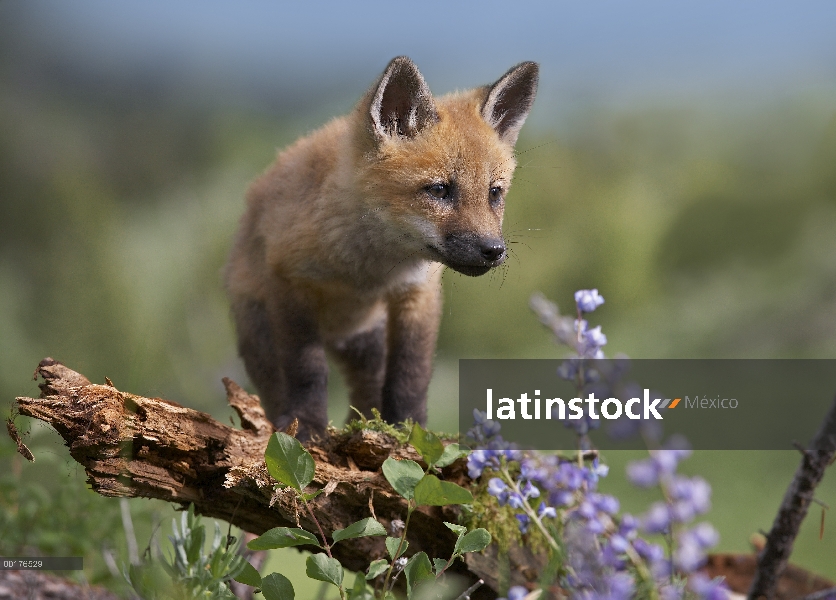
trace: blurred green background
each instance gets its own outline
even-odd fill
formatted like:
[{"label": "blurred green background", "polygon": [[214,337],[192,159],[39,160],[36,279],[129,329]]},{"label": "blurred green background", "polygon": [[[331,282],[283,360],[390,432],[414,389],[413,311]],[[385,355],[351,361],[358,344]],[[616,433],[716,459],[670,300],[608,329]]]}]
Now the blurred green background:
[{"label": "blurred green background", "polygon": [[[467,8],[452,10],[445,23],[463,29],[452,50],[435,48],[416,31],[383,34],[377,44],[349,26],[360,19],[381,20],[376,2],[348,16],[282,13],[274,42],[284,49],[244,78],[235,45],[267,48],[261,28],[248,40],[244,23],[260,10],[275,18],[265,3],[215,17],[228,23],[187,19],[201,11],[192,3],[170,15],[160,2],[128,15],[89,0],[71,14],[54,2],[0,4],[0,406],[8,407],[15,396],[38,394],[30,375],[40,359],[51,355],[98,382],[107,376],[121,389],[170,399],[228,419],[220,377],[245,382],[220,277],[248,183],[272,161],[277,149],[350,107],[393,55],[409,52],[436,91],[492,81],[518,60],[535,58],[543,64],[542,92],[518,144],[519,166],[507,203],[506,230],[513,254],[505,267],[478,279],[445,273],[445,307],[431,396],[430,427],[453,430],[458,358],[562,356],[526,305],[531,294],[539,290],[568,310],[578,288],[597,287],[608,301],[592,317],[610,338],[606,350],[636,357],[835,357],[836,347],[836,95],[832,64],[815,63],[833,44],[812,44],[818,21],[834,23],[831,9],[820,19],[809,10],[784,48],[799,68],[771,60],[778,49],[757,46],[765,63],[736,61],[753,37],[744,9],[728,15],[711,3],[687,23],[646,1],[624,18],[619,7],[601,21],[576,6],[565,13],[531,2],[525,19],[513,20],[509,44],[481,55],[468,45],[480,35]],[[38,461],[27,465],[0,434],[0,554],[43,553],[87,555],[84,578],[120,586],[101,556],[104,547],[127,559],[117,501],[93,495],[57,435],[34,423],[18,418]],[[714,509],[708,518],[721,530],[720,551],[748,551],[749,534],[768,528],[799,458],[791,452],[698,452],[684,467],[714,485]],[[836,520],[829,514],[821,540],[817,507],[797,543],[793,561],[836,580]],[[627,509],[639,513],[651,499],[623,483],[623,464],[635,455],[614,452],[604,458],[614,467],[602,487],[618,493]],[[131,501],[141,547],[171,507],[148,501]],[[753,27],[765,38],[788,17],[768,2]],[[340,377],[333,377],[332,419],[340,424],[347,412]],[[709,29],[720,48],[713,54],[687,42],[700,37],[717,15],[717,29]],[[830,472],[816,497],[836,507],[836,475]],[[578,46],[574,54],[553,49],[550,24]],[[739,72],[757,71],[749,79],[717,65],[725,43]],[[659,33],[658,47],[632,45],[642,28]],[[607,55],[622,61],[596,72],[592,58]],[[239,37],[211,39],[226,26]],[[664,46],[681,33],[682,45]],[[356,45],[340,55],[345,39]]]}]

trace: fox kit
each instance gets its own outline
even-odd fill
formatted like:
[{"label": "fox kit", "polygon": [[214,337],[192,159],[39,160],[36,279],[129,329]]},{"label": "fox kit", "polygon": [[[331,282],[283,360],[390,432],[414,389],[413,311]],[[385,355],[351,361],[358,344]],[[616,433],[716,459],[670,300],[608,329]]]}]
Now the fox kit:
[{"label": "fox kit", "polygon": [[534,100],[538,81],[538,64],[528,61],[512,68],[492,85],[434,99],[421,73],[408,57],[393,59],[350,115],[334,120],[280,153],[276,161],[249,189],[246,208],[225,273],[238,339],[238,349],[270,419],[281,429],[298,417],[302,437],[323,431],[327,424],[327,349],[343,370],[351,390],[350,403],[367,416],[377,407],[387,422],[398,422],[408,418],[425,423],[426,399],[441,312],[441,263],[461,273],[476,277],[503,263],[507,254],[501,230],[505,199],[515,166],[513,147]]}]

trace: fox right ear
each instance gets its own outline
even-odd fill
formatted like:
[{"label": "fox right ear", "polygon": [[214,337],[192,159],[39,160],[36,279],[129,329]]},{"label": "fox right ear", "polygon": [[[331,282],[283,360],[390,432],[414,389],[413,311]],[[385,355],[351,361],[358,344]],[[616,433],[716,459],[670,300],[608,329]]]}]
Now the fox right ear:
[{"label": "fox right ear", "polygon": [[502,139],[511,145],[515,144],[519,133],[529,113],[537,91],[539,75],[539,65],[534,62],[524,62],[510,69],[495,83],[488,90],[481,109],[483,118],[494,128]]},{"label": "fox right ear", "polygon": [[384,71],[376,85],[371,99],[370,112],[372,128],[378,138],[399,136],[414,137],[425,127],[437,121],[438,117],[434,101],[428,86],[414,63],[408,57],[402,56],[392,60]]}]

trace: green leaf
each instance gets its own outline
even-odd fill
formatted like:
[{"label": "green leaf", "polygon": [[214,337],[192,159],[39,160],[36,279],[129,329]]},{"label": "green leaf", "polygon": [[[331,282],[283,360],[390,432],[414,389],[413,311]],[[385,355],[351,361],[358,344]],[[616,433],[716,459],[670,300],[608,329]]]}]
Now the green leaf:
[{"label": "green leaf", "polygon": [[447,522],[444,522],[445,526],[446,526],[453,531],[460,537],[463,534],[467,532],[467,527]]},{"label": "green leaf", "polygon": [[424,477],[424,471],[416,462],[409,460],[396,460],[390,457],[386,459],[382,466],[382,470],[386,478],[395,491],[407,500],[414,498],[414,490],[419,481]]},{"label": "green leaf", "polygon": [[270,439],[265,454],[265,461],[270,475],[279,482],[292,487],[300,492],[313,480],[315,465],[313,458],[302,446],[298,440],[282,432],[276,432]]},{"label": "green leaf", "polygon": [[337,559],[331,558],[324,554],[309,555],[306,561],[306,573],[309,578],[327,582],[339,587],[341,586],[343,579],[343,568]]},{"label": "green leaf", "polygon": [[366,584],[364,577],[361,573],[357,573],[355,577],[354,585],[348,593],[348,600],[374,600],[373,594]]},{"label": "green leaf", "polygon": [[310,493],[304,493],[300,494],[300,497],[305,501],[309,501],[315,498],[324,492],[324,489],[319,489],[314,492]]},{"label": "green leaf", "polygon": [[491,543],[491,535],[485,528],[478,528],[471,531],[458,539],[454,549],[454,554],[458,553],[477,552],[485,549]]},{"label": "green leaf", "polygon": [[372,562],[369,567],[366,574],[365,579],[367,580],[371,580],[377,577],[382,574],[387,570],[389,566],[389,562],[384,559],[379,559]]},{"label": "green leaf", "polygon": [[412,598],[412,588],[424,580],[434,580],[434,576],[431,563],[426,553],[422,551],[412,556],[404,567],[404,571],[407,581],[408,596]]},{"label": "green leaf", "polygon": [[257,570],[247,561],[245,561],[241,572],[233,578],[236,581],[248,585],[252,587],[259,588],[262,586],[262,579]]},{"label": "green leaf", "polygon": [[399,554],[395,557],[395,552],[396,552],[401,541],[401,538],[387,537],[385,543],[390,556],[394,560],[401,556],[405,552],[409,545],[407,540],[403,540],[403,545]]},{"label": "green leaf", "polygon": [[374,518],[368,517],[352,524],[344,529],[334,531],[332,536],[335,543],[342,540],[370,536],[386,535],[386,529]]},{"label": "green leaf", "polygon": [[473,501],[472,495],[469,491],[454,483],[440,480],[434,475],[428,474],[415,486],[414,495],[417,505],[442,506],[454,504],[462,504],[469,503]]},{"label": "green leaf", "polygon": [[142,599],[155,600],[173,597],[176,593],[175,580],[181,574],[177,572],[173,575],[168,575],[167,563],[163,560],[162,564],[152,562],[128,566],[128,581]]},{"label": "green leaf", "polygon": [[442,559],[436,558],[433,559],[434,569],[437,576],[447,565],[448,561]]},{"label": "green leaf", "polygon": [[279,573],[273,573],[261,579],[261,590],[265,600],[294,600],[295,594],[292,584],[287,578]]},{"label": "green leaf", "polygon": [[470,452],[468,447],[455,443],[451,443],[444,447],[444,450],[441,457],[436,461],[435,466],[438,467],[444,467],[449,465],[459,458],[468,456]]},{"label": "green leaf", "polygon": [[444,447],[440,439],[434,433],[424,430],[420,425],[416,423],[411,432],[408,441],[419,453],[427,464],[430,466],[434,465],[442,456],[444,451]]},{"label": "green leaf", "polygon": [[315,535],[305,530],[297,528],[277,527],[266,532],[261,536],[249,542],[246,546],[252,550],[265,550],[282,548],[303,545],[313,545],[321,547]]},{"label": "green leaf", "polygon": [[202,526],[198,526],[191,529],[191,534],[187,538],[188,545],[185,550],[189,564],[196,564],[198,561],[202,553],[205,539],[205,528]]}]

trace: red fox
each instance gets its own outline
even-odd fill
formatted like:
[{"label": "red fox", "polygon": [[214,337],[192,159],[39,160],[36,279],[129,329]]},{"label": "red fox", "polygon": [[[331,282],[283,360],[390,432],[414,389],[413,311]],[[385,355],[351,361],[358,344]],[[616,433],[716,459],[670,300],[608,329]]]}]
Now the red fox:
[{"label": "red fox", "polygon": [[502,264],[508,254],[501,230],[505,198],[516,165],[513,148],[534,100],[538,83],[538,64],[526,61],[512,68],[492,85],[434,98],[416,65],[407,57],[395,57],[350,114],[334,120],[281,152],[273,165],[253,183],[225,273],[238,339],[238,349],[270,419],[281,429],[298,417],[302,438],[324,431],[327,424],[327,350],[345,372],[352,405],[367,416],[376,407],[388,423],[411,419],[425,424],[426,400],[441,311],[441,264],[474,277]]}]

